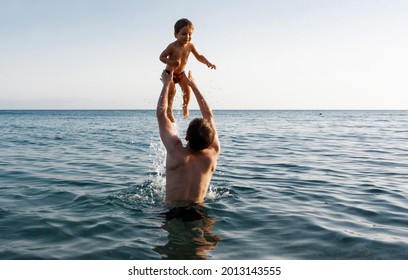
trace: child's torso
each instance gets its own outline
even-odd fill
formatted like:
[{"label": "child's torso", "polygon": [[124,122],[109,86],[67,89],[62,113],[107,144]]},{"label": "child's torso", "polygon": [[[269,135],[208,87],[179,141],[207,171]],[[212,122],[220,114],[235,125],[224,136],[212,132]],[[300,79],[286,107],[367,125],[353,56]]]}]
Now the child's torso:
[{"label": "child's torso", "polygon": [[181,73],[184,69],[188,61],[189,54],[191,53],[191,48],[190,44],[188,44],[185,46],[177,46],[175,43],[175,45],[172,52],[170,56],[170,59],[175,59],[175,60],[179,59],[180,61],[180,65],[175,69],[173,70],[177,73]]}]

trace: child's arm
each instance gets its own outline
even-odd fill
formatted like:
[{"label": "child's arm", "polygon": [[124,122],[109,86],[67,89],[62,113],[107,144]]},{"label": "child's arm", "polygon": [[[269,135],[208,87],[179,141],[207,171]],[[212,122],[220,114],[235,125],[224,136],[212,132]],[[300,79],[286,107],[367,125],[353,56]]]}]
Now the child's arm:
[{"label": "child's arm", "polygon": [[192,43],[192,47],[191,51],[198,61],[204,64],[208,67],[212,69],[216,69],[216,65],[213,64],[208,61],[204,56],[199,53],[198,52],[193,44]]},{"label": "child's arm", "polygon": [[174,60],[169,58],[172,52],[172,49],[170,45],[161,53],[160,58],[160,60],[164,63],[170,66],[170,67],[177,68],[179,66],[180,62],[179,60]]}]

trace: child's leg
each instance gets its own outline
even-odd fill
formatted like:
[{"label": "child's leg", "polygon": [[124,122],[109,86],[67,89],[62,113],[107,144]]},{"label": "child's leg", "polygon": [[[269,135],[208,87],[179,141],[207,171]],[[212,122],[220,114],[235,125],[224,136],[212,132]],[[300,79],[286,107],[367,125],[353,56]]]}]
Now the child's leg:
[{"label": "child's leg", "polygon": [[185,77],[183,77],[179,83],[181,88],[183,92],[183,114],[185,119],[187,119],[189,115],[188,105],[190,100],[190,88],[187,83],[187,81]]},{"label": "child's leg", "polygon": [[168,102],[167,115],[170,120],[170,121],[174,123],[175,121],[172,110],[174,98],[175,97],[176,89],[175,85],[173,81],[171,81],[169,85]]}]

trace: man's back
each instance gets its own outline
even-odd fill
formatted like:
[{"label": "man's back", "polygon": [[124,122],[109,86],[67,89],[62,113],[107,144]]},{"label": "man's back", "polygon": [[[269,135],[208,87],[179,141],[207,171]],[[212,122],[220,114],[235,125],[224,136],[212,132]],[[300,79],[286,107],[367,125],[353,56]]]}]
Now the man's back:
[{"label": "man's back", "polygon": [[188,84],[192,89],[199,106],[203,118],[197,118],[190,122],[186,135],[187,145],[185,148],[176,133],[167,115],[169,86],[172,77],[172,73],[168,74],[163,70],[162,78],[163,86],[156,110],[159,127],[160,137],[167,151],[166,164],[166,202],[187,202],[202,203],[207,192],[212,175],[216,167],[217,160],[220,153],[220,145],[217,132],[214,121],[212,112],[204,97],[200,92],[190,74],[186,77]]},{"label": "man's back", "polygon": [[187,147],[180,146],[179,148],[172,152],[167,152],[166,167],[166,202],[185,201],[200,203],[202,203],[204,199],[208,189],[212,175],[215,169],[219,153],[211,146],[203,151],[192,151]]}]

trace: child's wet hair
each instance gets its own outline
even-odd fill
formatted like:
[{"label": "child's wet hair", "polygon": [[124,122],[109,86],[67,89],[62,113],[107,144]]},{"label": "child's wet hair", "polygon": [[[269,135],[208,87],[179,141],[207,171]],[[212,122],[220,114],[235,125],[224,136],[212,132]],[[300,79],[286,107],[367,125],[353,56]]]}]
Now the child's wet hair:
[{"label": "child's wet hair", "polygon": [[174,31],[177,35],[180,31],[180,30],[186,26],[188,26],[192,28],[194,28],[194,27],[193,23],[189,20],[185,18],[183,18],[179,20],[175,23],[174,30]]}]

